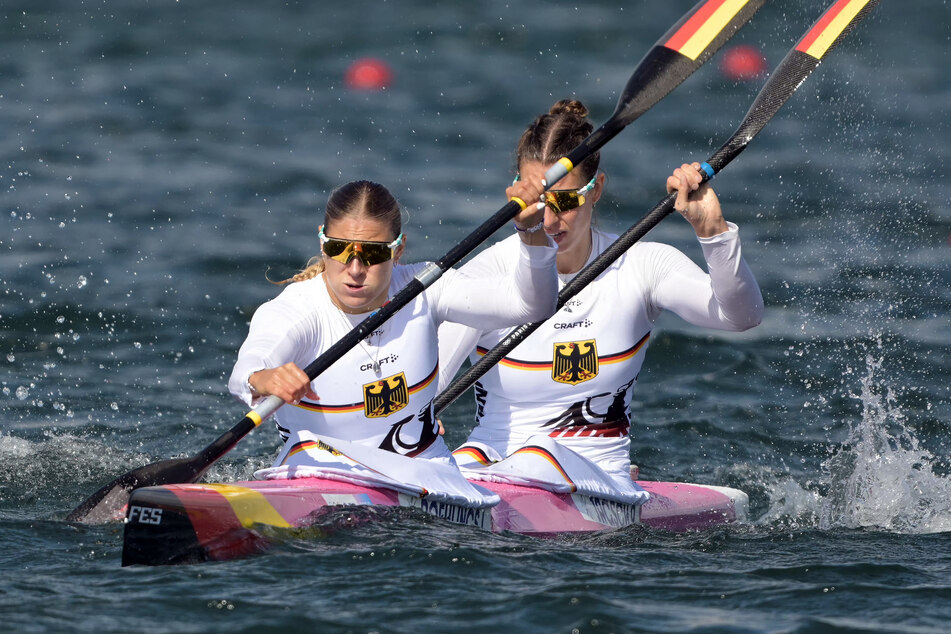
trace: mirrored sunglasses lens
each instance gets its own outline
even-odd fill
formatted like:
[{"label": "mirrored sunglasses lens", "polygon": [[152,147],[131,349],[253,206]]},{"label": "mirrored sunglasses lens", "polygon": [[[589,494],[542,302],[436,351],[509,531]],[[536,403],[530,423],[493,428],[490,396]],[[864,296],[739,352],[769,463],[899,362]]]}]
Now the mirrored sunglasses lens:
[{"label": "mirrored sunglasses lens", "polygon": [[575,191],[550,191],[545,193],[546,203],[556,214],[568,211],[578,207],[581,204],[580,197]]},{"label": "mirrored sunglasses lens", "polygon": [[328,238],[324,243],[323,250],[328,257],[344,264],[348,264],[353,257],[357,257],[367,266],[382,263],[391,259],[392,255],[391,249],[386,245],[374,243],[364,243]]},{"label": "mirrored sunglasses lens", "polygon": [[378,244],[371,244],[361,243],[357,254],[365,264],[369,266],[382,263],[391,259],[391,251],[386,245]]},{"label": "mirrored sunglasses lens", "polygon": [[326,239],[323,246],[324,253],[329,257],[337,259],[352,245],[348,241],[334,239]]}]

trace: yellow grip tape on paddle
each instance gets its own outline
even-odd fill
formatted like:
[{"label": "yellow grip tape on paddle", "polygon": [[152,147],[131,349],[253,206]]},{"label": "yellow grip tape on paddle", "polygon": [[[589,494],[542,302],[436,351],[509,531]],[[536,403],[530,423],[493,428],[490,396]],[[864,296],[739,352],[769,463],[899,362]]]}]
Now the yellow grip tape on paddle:
[{"label": "yellow grip tape on paddle", "polygon": [[521,208],[523,210],[527,208],[527,204],[525,201],[518,197],[513,196],[510,200],[516,202]]},{"label": "yellow grip tape on paddle", "polygon": [[232,508],[236,516],[244,527],[249,528],[256,524],[261,524],[287,528],[292,527],[260,492],[243,487],[221,484],[208,484],[204,487],[213,489],[223,496]]},{"label": "yellow grip tape on paddle", "polygon": [[566,170],[570,173],[574,168],[573,162],[566,157],[563,157],[557,162],[564,166]]},{"label": "yellow grip tape on paddle", "polygon": [[262,417],[255,411],[251,410],[246,414],[246,418],[249,418],[256,425],[254,426],[259,426],[263,421]]}]

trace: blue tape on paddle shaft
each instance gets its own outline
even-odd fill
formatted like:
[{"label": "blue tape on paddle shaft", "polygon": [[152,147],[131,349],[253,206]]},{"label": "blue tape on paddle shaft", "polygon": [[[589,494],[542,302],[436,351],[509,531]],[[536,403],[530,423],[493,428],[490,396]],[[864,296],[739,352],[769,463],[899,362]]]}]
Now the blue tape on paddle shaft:
[{"label": "blue tape on paddle shaft", "polygon": [[706,174],[707,180],[711,180],[715,177],[716,173],[712,167],[707,162],[703,162],[700,166],[702,171]]}]

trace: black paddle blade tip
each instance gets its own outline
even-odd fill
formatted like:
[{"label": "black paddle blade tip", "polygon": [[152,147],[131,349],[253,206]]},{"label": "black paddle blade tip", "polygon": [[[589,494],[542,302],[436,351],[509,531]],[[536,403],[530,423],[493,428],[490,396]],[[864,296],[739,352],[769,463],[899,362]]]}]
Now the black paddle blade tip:
[{"label": "black paddle blade tip", "polygon": [[140,467],[122,475],[100,489],[77,507],[66,517],[66,521],[91,524],[98,524],[123,520],[131,492],[142,487],[179,483],[191,483],[197,481],[208,467],[208,461],[198,457],[165,460]]},{"label": "black paddle blade tip", "polygon": [[131,492],[136,488],[136,483],[125,481],[125,476],[112,482],[99,490],[78,506],[65,518],[67,522],[94,524],[100,524],[122,520],[124,516],[124,509],[128,503]]}]

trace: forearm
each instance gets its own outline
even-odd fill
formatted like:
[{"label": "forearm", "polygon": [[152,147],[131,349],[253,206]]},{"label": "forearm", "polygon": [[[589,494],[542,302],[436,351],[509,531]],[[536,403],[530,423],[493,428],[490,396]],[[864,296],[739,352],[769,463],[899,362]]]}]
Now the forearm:
[{"label": "forearm", "polygon": [[726,231],[709,238],[699,238],[708,267],[713,295],[723,321],[737,331],[749,329],[761,323],[764,311],[764,304],[760,288],[750,268],[742,255],[742,249],[736,225],[730,223]]},{"label": "forearm", "polygon": [[729,223],[728,231],[713,237],[700,239],[708,271],[704,271],[683,254],[671,247],[656,245],[652,254],[652,301],[656,308],[670,310],[694,325],[729,331],[743,331],[760,323],[763,313],[763,301],[759,287],[750,269],[743,259],[737,227]]}]

